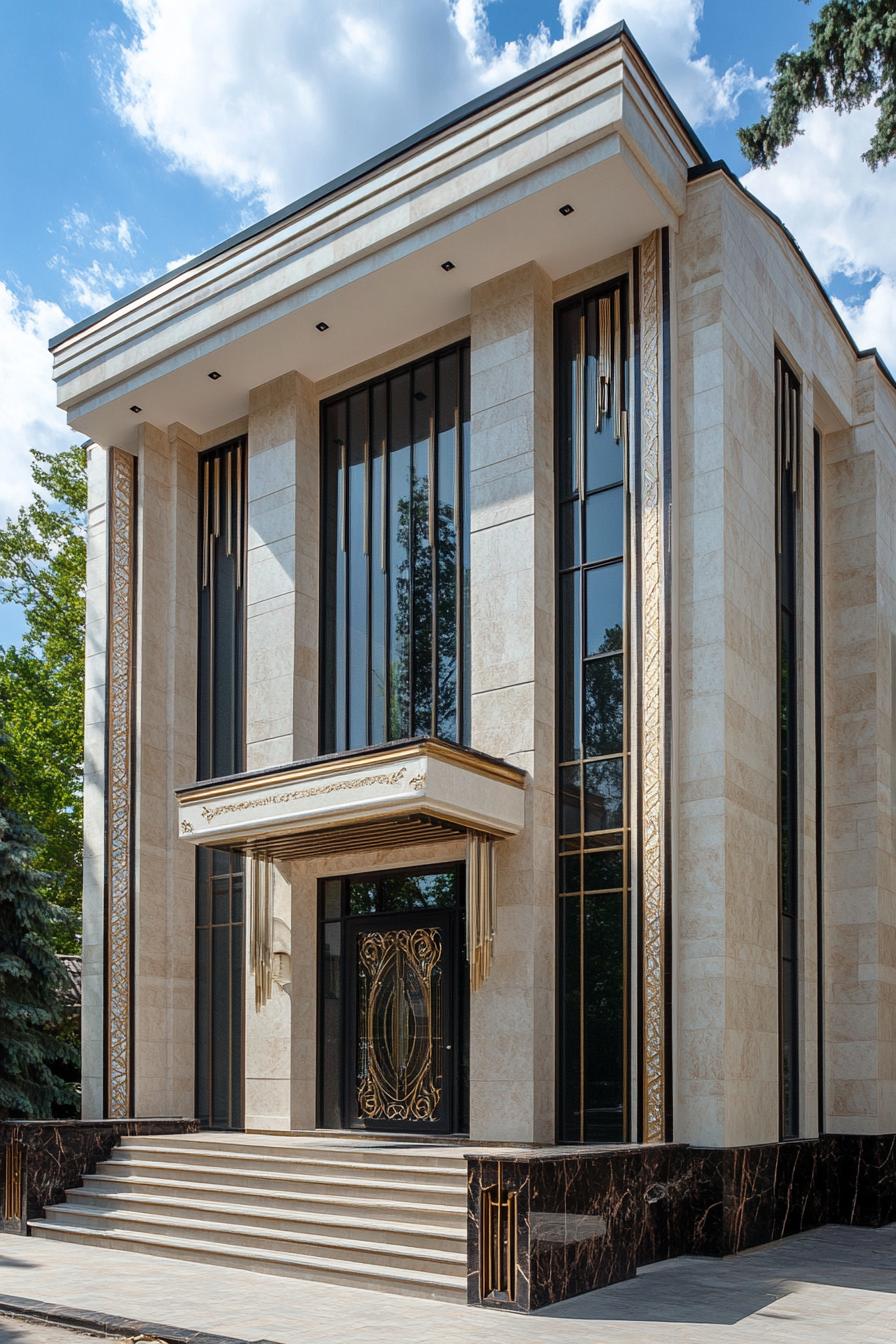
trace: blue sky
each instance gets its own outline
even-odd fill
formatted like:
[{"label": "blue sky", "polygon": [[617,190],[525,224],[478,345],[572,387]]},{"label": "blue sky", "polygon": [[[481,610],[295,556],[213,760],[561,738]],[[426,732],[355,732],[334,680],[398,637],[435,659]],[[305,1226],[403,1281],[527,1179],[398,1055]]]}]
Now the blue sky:
[{"label": "blue sky", "polygon": [[[54,408],[46,341],[55,331],[220,239],[487,87],[591,31],[624,16],[713,156],[745,173],[734,132],[763,107],[762,83],[779,51],[804,40],[818,0],[753,0],[749,4],[720,0],[554,0],[328,0],[138,0],[59,1],[4,6],[4,40],[0,47],[0,161],[7,207],[0,212],[0,386],[8,432],[0,448],[0,518],[29,496],[28,445],[60,446],[70,437]],[[894,176],[888,168],[873,176],[858,160],[871,126],[867,115],[816,114],[806,136],[771,173],[748,181],[794,230],[820,273],[843,303],[861,344],[878,343],[890,359],[896,358],[896,243],[891,226]],[[16,638],[21,626],[16,613],[0,606],[0,644]]]}]

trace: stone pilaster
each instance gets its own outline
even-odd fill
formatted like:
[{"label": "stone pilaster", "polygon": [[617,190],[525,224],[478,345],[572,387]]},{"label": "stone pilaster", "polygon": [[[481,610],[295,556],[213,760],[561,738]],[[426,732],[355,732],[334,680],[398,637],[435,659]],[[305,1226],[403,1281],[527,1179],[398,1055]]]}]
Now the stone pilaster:
[{"label": "stone pilaster", "polygon": [[106,525],[107,505],[107,450],[95,443],[88,450],[87,472],[88,492],[87,533],[84,758],[83,808],[84,822],[82,934],[82,1015],[81,1024],[82,1116],[86,1119],[102,1118],[104,1110],[105,1042],[104,968],[105,962],[105,775],[107,580]]},{"label": "stone pilaster", "polygon": [[136,632],[135,760],[134,1055],[134,1112],[138,1115],[193,1115],[194,910],[195,892],[193,851],[178,840],[174,789],[196,777],[196,559],[197,507],[196,437],[179,425],[166,432],[147,424],[141,426],[138,454],[138,572]]},{"label": "stone pilaster", "polygon": [[[281,765],[317,754],[319,461],[316,399],[309,381],[293,371],[251,391],[249,404],[246,677],[247,730],[246,763],[248,770]],[[274,985],[271,999],[257,1011],[251,960],[247,976],[246,1031],[246,1125],[262,1128],[310,1127],[314,1122],[314,1075],[293,1086],[292,1023],[297,1015],[306,1026],[315,1020],[315,980],[303,962],[301,977],[293,969],[308,946],[316,946],[316,902],[294,897],[290,864],[273,867],[274,952],[287,954],[290,972]],[[247,923],[247,948],[252,945]]]},{"label": "stone pilaster", "polygon": [[555,861],[554,856],[554,561],[552,395],[552,296],[549,278],[533,263],[473,289],[471,319],[471,581],[472,745],[527,769],[526,827],[520,836],[497,846],[498,907],[494,965],[488,982],[472,996],[470,1018],[470,1133],[475,1139],[550,1142],[554,1136]]}]

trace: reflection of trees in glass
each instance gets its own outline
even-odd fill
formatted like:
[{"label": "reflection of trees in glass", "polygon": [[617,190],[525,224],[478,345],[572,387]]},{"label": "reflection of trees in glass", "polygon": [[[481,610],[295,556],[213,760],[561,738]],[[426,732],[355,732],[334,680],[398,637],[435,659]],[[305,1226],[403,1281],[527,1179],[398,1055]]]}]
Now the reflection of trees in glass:
[{"label": "reflection of trees in glass", "polygon": [[[457,648],[457,596],[456,567],[457,549],[454,508],[441,503],[436,510],[436,571],[437,579],[435,647],[433,643],[433,554],[428,535],[429,482],[425,477],[414,480],[411,502],[407,497],[397,502],[396,551],[401,558],[393,575],[394,610],[392,625],[395,641],[390,652],[390,695],[389,724],[391,737],[437,733],[451,738],[456,734]],[[432,659],[436,657],[436,714],[432,705]]]},{"label": "reflection of trees in glass", "polygon": [[[621,655],[598,658],[584,664],[584,756],[588,757],[609,755],[622,750],[624,687],[623,660]],[[609,630],[604,643],[619,648],[620,630]]]},{"label": "reflection of trees in glass", "polygon": [[601,895],[584,898],[584,1043],[586,1084],[585,1093],[585,1137],[592,1140],[621,1139],[624,1010],[623,1005],[624,970],[623,906],[621,897]]}]

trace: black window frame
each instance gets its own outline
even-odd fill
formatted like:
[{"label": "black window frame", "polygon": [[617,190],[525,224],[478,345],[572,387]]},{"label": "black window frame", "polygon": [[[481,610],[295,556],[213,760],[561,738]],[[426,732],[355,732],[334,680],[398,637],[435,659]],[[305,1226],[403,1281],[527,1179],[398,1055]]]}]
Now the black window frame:
[{"label": "black window frame", "polygon": [[[426,354],[323,400],[320,404],[320,634],[319,751],[324,754],[384,745],[411,737],[437,737],[468,745],[470,730],[470,342],[467,338]],[[391,591],[395,576],[391,562],[393,516],[390,497],[393,414],[392,391],[405,378],[408,384],[408,457],[411,486],[409,540],[413,547],[424,533],[428,545],[432,531],[429,590],[429,640],[414,629],[415,597],[413,564],[407,568],[411,622],[407,639],[407,682],[400,705],[408,707],[405,721],[397,722],[390,644],[394,603]],[[351,505],[349,471],[350,442],[346,444],[341,487],[336,487],[336,517],[327,519],[330,506],[328,420],[336,408],[344,405],[347,431],[352,401],[364,396],[367,402],[362,515],[366,605],[363,615],[365,649],[364,726],[363,741],[352,738],[351,631],[348,512]],[[438,599],[449,572],[440,569],[438,495],[443,434],[453,434],[452,500],[454,613],[451,623],[442,622]],[[413,491],[415,453],[421,453],[423,440],[416,436],[419,383],[429,372],[432,378],[432,409],[427,438],[427,509],[418,516]],[[374,673],[373,598],[377,565],[384,576],[382,593],[384,702],[382,714],[375,708],[372,681]],[[439,638],[453,635],[453,708],[446,712],[440,681]],[[440,430],[442,369],[453,358],[455,373],[453,427]],[[329,563],[331,528],[340,534],[336,541],[337,563],[345,565],[343,631],[335,629],[341,578]],[[429,716],[418,713],[417,663],[428,663]],[[374,461],[382,460],[379,476],[379,518],[374,512]],[[383,439],[373,444],[376,419],[385,431]],[[384,389],[382,405],[376,410],[376,395]]]}]

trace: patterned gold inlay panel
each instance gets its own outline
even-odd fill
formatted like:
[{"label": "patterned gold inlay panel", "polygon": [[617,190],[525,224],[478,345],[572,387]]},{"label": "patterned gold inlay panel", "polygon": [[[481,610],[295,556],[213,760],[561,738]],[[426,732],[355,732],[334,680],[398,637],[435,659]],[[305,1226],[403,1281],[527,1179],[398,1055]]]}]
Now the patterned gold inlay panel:
[{"label": "patterned gold inlay panel", "polygon": [[358,944],[358,1074],[357,1099],[359,1115],[368,1121],[425,1122],[436,1120],[442,1096],[441,1072],[443,944],[441,931],[435,927],[362,932]]}]

